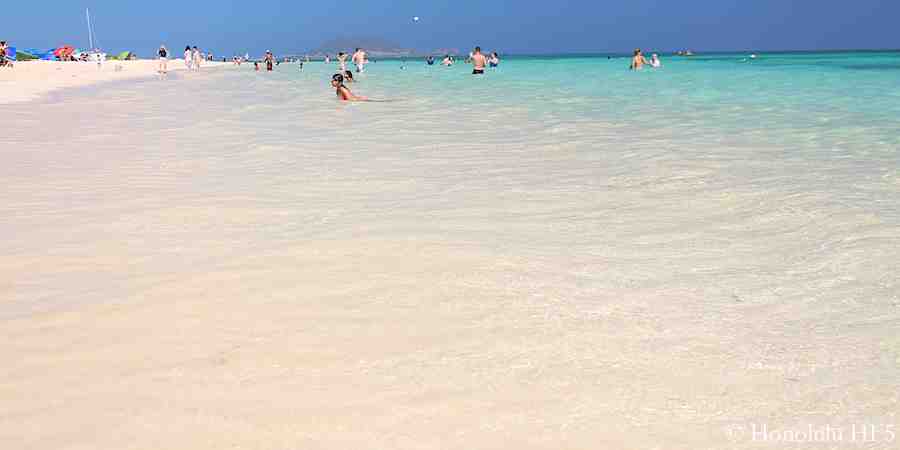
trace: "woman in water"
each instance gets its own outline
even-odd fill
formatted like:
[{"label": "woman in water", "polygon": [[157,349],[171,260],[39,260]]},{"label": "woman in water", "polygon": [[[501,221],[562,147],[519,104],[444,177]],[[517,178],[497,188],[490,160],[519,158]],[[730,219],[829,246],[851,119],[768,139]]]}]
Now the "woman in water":
[{"label": "woman in water", "polygon": [[498,67],[500,60],[499,62],[499,57],[497,53],[496,52],[492,52],[489,59],[488,60],[490,68],[494,68]]},{"label": "woman in water", "polygon": [[343,71],[344,81],[348,83],[352,83],[355,82],[352,72],[350,70],[347,70]]},{"label": "woman in water", "polygon": [[660,68],[661,66],[661,62],[658,56],[658,54],[654,53],[651,55],[651,59],[650,63],[651,67],[656,68]]},{"label": "woman in water", "polygon": [[344,84],[344,75],[340,74],[333,75],[331,84],[336,90],[336,94],[339,99],[343,101],[349,101],[353,102],[358,101],[370,101],[368,98],[354,95]]}]

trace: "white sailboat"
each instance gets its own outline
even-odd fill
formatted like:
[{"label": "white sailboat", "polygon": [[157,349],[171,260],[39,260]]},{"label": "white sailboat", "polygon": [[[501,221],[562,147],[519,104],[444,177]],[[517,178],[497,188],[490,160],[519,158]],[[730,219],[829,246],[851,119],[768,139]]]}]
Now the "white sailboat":
[{"label": "white sailboat", "polygon": [[90,47],[87,53],[89,61],[95,61],[99,65],[106,61],[107,54],[98,49],[99,45],[95,46],[95,35],[93,26],[90,15],[89,8],[86,8],[86,15],[89,37],[89,43]]}]

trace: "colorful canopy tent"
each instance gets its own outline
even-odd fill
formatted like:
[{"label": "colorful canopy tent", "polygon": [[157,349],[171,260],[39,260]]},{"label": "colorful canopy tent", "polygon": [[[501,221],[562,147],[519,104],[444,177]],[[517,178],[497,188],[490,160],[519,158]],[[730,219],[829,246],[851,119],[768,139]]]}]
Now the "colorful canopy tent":
[{"label": "colorful canopy tent", "polygon": [[53,53],[54,56],[60,59],[70,59],[75,52],[75,48],[70,46],[66,45],[56,49]]},{"label": "colorful canopy tent", "polygon": [[123,61],[136,59],[136,55],[132,52],[128,51],[125,51],[113,57],[112,59]]},{"label": "colorful canopy tent", "polygon": [[17,61],[28,61],[37,59],[39,58],[35,55],[27,51],[18,51],[15,56]]},{"label": "colorful canopy tent", "polygon": [[28,48],[29,49],[24,49],[24,53],[26,53],[34,56],[35,58],[43,60],[52,60],[56,57],[52,54],[56,49],[43,50]]}]

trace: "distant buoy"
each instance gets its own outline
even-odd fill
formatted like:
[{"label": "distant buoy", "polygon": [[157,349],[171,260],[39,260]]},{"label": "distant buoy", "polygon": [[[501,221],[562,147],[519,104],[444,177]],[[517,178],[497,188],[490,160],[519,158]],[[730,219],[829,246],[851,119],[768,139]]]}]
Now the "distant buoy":
[{"label": "distant buoy", "polygon": [[414,18],[413,16],[413,21],[416,22],[417,22],[421,19],[417,16],[415,16]]}]

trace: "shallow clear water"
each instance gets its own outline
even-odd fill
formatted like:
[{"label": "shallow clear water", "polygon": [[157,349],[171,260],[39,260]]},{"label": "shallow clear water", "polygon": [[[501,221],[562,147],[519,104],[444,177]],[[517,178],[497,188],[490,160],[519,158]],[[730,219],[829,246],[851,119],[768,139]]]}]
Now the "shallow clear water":
[{"label": "shallow clear water", "polygon": [[[758,448],[758,442],[727,435],[729,427],[763,423],[773,428],[896,422],[900,311],[900,97],[897,53],[764,55],[750,63],[741,55],[663,59],[663,69],[628,72],[625,58],[513,58],[484,77],[472,78],[468,70],[380,60],[351,87],[357,93],[396,102],[342,104],[328,84],[334,65],[281,65],[274,74],[254,73],[251,67],[102,87],[0,112],[11,145],[3,149],[0,234],[0,288],[6,360],[12,362],[4,435],[38,448],[59,448],[62,442],[96,449],[153,437],[163,448],[196,439],[196,448],[232,446],[344,448],[378,443],[387,448],[507,447],[530,448],[592,448]],[[82,434],[94,416],[56,404],[100,405],[117,427],[108,433]],[[183,434],[153,433],[171,423],[185,424]],[[62,351],[79,369],[73,372],[57,362]],[[102,383],[110,374],[130,374],[122,383]],[[51,427],[34,410],[55,411]],[[61,320],[47,312],[75,310]]]}]

